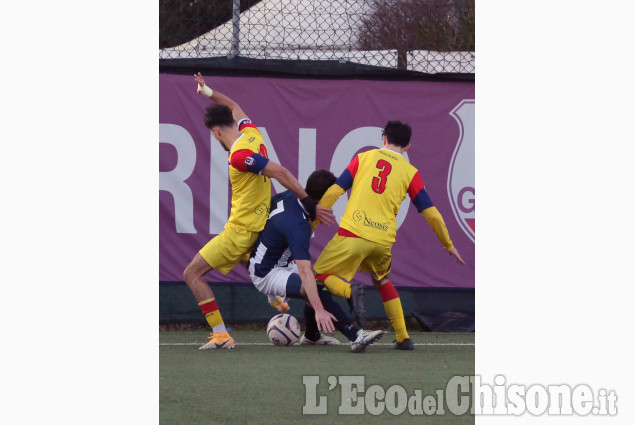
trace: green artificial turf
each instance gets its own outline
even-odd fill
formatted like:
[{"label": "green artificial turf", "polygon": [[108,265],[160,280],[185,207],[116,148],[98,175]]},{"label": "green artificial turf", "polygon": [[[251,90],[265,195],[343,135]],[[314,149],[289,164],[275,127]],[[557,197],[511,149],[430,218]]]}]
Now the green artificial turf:
[{"label": "green artificial turf", "polygon": [[[409,398],[417,390],[421,390],[423,396],[436,395],[437,390],[445,390],[448,380],[454,376],[474,375],[474,333],[410,333],[416,346],[414,351],[399,351],[392,348],[394,333],[387,332],[377,345],[370,346],[362,354],[350,353],[350,346],[298,346],[278,347],[270,344],[264,331],[231,331],[237,344],[234,350],[197,350],[207,339],[208,333],[203,329],[190,331],[160,331],[160,423],[164,425],[257,424],[327,424],[331,423],[366,424],[380,423],[473,424],[475,418],[468,413],[457,417],[445,409],[445,415],[412,416],[407,409],[396,417],[386,410],[376,417],[367,411],[361,415],[342,415],[337,412],[343,402],[340,384],[329,390],[329,377],[364,376],[365,390],[376,384],[387,390],[394,385],[403,386]],[[320,376],[316,396],[327,396],[327,415],[303,415],[302,411],[306,401],[306,390],[302,376]],[[360,390],[359,396],[362,400],[366,393]],[[344,342],[342,335],[335,333],[336,337]]]}]

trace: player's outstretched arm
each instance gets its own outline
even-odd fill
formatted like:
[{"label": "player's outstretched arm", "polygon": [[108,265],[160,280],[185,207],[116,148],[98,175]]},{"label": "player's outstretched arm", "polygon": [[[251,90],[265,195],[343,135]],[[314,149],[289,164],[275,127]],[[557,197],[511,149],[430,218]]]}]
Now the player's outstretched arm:
[{"label": "player's outstretched arm", "polygon": [[309,260],[295,260],[302,283],[302,287],[311,306],[315,312],[315,317],[319,331],[332,332],[335,328],[332,321],[338,321],[333,315],[325,310],[320,300],[314,275],[312,272],[311,264]]},{"label": "player's outstretched arm", "polygon": [[232,99],[216,90],[212,90],[209,86],[207,86],[200,72],[194,75],[194,79],[198,85],[197,89],[197,93],[208,97],[217,104],[225,105],[229,107],[232,112],[233,118],[237,122],[248,117],[237,103]]},{"label": "player's outstretched arm", "polygon": [[[323,208],[332,211],[331,208],[340,196],[346,192],[336,183],[329,187],[326,192],[320,200],[318,204],[318,208]],[[321,223],[320,219],[317,219],[311,223],[312,230],[315,230],[320,223]]]},{"label": "player's outstretched arm", "polygon": [[320,206],[310,198],[304,189],[294,176],[284,167],[270,160],[262,171],[261,174],[267,177],[274,178],[282,184],[287,189],[293,193],[298,197],[309,214],[311,221],[315,220],[317,218],[327,224],[334,224],[334,216],[331,209]]},{"label": "player's outstretched arm", "polygon": [[464,264],[465,263],[451,241],[447,228],[443,219],[436,207],[432,206],[421,211],[421,213],[426,220],[446,250],[455,257],[457,263]]},{"label": "player's outstretched arm", "polygon": [[421,177],[417,170],[410,183],[408,189],[408,193],[414,205],[426,220],[445,249],[456,258],[457,263],[464,264],[465,263],[454,246],[451,240],[444,221],[441,215],[428,195]]}]

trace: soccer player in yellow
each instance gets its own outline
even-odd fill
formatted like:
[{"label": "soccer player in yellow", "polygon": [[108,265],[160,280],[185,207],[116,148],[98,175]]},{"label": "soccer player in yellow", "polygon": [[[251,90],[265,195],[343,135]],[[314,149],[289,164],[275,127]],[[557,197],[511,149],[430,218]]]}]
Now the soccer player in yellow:
[{"label": "soccer player in yellow", "polygon": [[391,267],[391,248],[395,240],[397,227],[396,218],[402,201],[408,194],[417,209],[425,218],[446,250],[461,264],[465,264],[450,238],[443,219],[428,195],[418,170],[401,155],[410,148],[411,127],[399,121],[389,121],[382,132],[383,147],[357,154],[334,184],[328,189],[319,204],[330,208],[341,195],[351,188],[351,195],[340,223],[339,231],[327,245],[314,265],[315,277],[324,283],[332,294],[350,298],[350,286],[339,277],[350,281],[358,270],[370,273],[373,283],[380,293],[388,317],[396,333],[395,349],[412,350],[414,345],[407,332],[401,303],[398,294],[389,278]]},{"label": "soccer player in yellow", "polygon": [[274,178],[290,191],[297,196],[312,220],[318,218],[326,223],[333,223],[332,210],[318,205],[305,191],[301,185],[286,168],[268,159],[267,150],[261,134],[236,102],[223,94],[210,88],[205,83],[200,73],[193,75],[198,86],[197,93],[208,97],[217,104],[206,108],[205,124],[212,134],[228,153],[229,176],[232,188],[231,213],[223,232],[212,239],[197,253],[184,272],[184,280],[192,292],[213,331],[209,341],[199,349],[232,349],[235,344],[225,326],[212,290],[205,280],[203,276],[214,268],[225,275],[239,262],[246,266],[252,246],[257,239],[259,233],[264,227],[270,210],[271,188],[270,178]]}]

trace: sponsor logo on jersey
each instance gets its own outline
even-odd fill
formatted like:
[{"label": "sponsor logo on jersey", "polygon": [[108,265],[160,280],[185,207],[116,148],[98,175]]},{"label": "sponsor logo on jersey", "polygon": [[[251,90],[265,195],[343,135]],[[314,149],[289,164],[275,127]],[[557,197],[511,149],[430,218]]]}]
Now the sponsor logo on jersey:
[{"label": "sponsor logo on jersey", "polygon": [[245,163],[249,166],[253,165],[254,163],[254,158],[252,157],[246,157],[245,159]]},{"label": "sponsor logo on jersey", "polygon": [[364,212],[360,210],[356,210],[353,214],[352,218],[353,216],[354,221],[359,222],[363,220],[366,216],[365,212]]},{"label": "sponsor logo on jersey", "polygon": [[264,213],[269,214],[269,209],[264,203],[260,203],[254,210],[255,214],[260,215],[261,215]]},{"label": "sponsor logo on jersey", "polygon": [[456,219],[465,234],[474,242],[475,238],[475,193],[474,154],[475,150],[474,133],[475,101],[471,99],[464,99],[449,113],[457,122],[460,131],[458,140],[450,163],[447,190],[451,205]]},{"label": "sponsor logo on jersey", "polygon": [[360,210],[356,210],[352,215],[353,220],[360,223],[364,226],[387,232],[389,228],[389,225],[385,223],[380,223],[369,218],[364,211]]}]

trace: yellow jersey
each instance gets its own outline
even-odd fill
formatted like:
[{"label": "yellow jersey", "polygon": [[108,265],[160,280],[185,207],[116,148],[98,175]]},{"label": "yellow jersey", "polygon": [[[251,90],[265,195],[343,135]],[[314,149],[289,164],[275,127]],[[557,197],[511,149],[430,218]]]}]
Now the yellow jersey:
[{"label": "yellow jersey", "polygon": [[445,248],[450,250],[453,246],[443,220],[427,193],[419,171],[406,160],[400,153],[384,148],[380,148],[357,154],[334,184],[327,190],[319,204],[330,208],[346,190],[351,189],[351,195],[340,223],[339,236],[359,237],[383,245],[390,245],[395,242],[397,227],[396,216],[405,197],[409,195],[415,207],[426,219]]},{"label": "yellow jersey", "polygon": [[[351,195],[346,207],[345,213],[340,222],[340,227],[347,230],[360,237],[381,244],[391,244],[395,241],[397,226],[396,217],[402,202],[405,198],[409,184],[417,171],[401,154],[387,149],[375,149],[357,155],[347,168],[352,180]],[[347,185],[346,176],[338,182]]]},{"label": "yellow jersey", "polygon": [[229,174],[232,189],[231,212],[227,225],[238,227],[253,232],[260,232],[264,227],[269,213],[271,193],[271,186],[270,179],[260,174],[269,161],[267,150],[261,134],[256,127],[249,119],[242,119],[237,126],[242,134],[234,143],[230,149],[228,160]]}]

